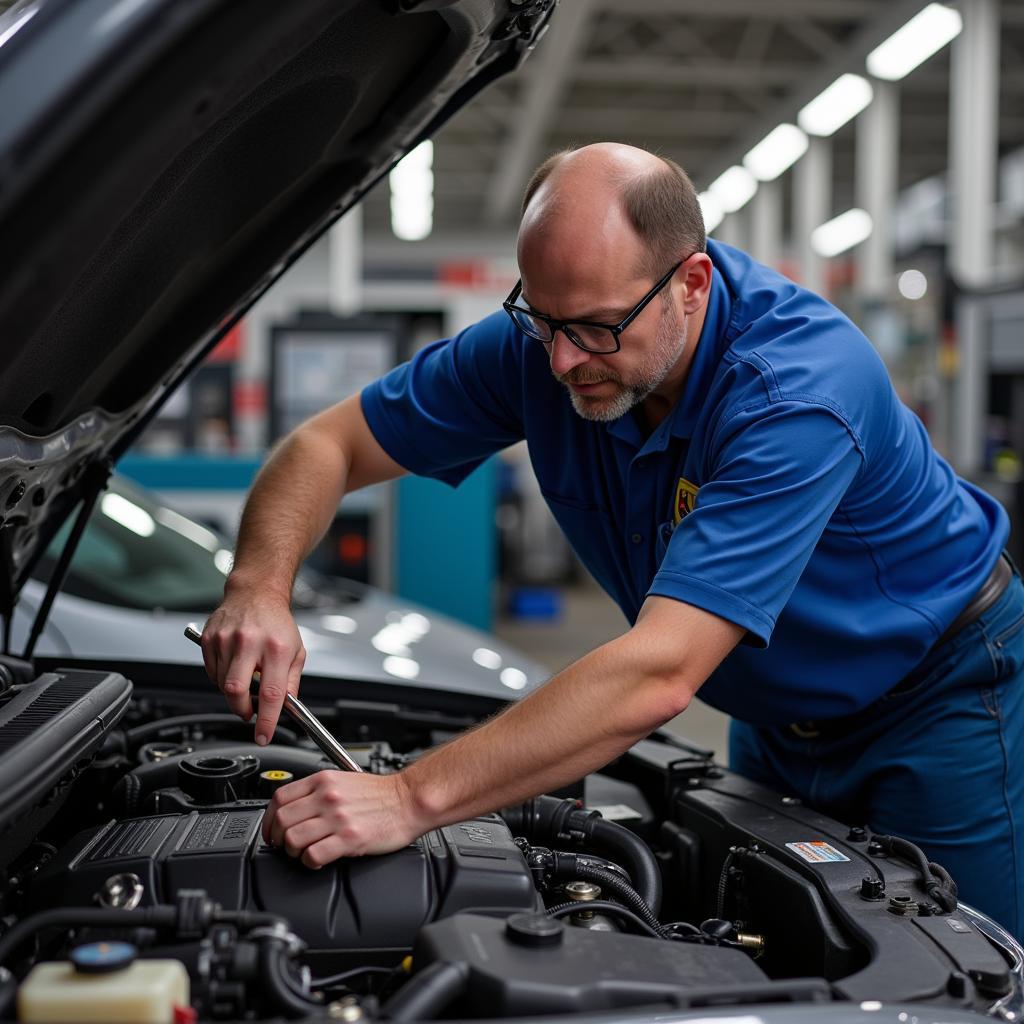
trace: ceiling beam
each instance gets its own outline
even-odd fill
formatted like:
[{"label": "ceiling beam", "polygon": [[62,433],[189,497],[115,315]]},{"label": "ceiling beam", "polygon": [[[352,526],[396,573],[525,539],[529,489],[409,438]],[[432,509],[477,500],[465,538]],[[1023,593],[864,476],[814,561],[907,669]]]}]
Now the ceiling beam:
[{"label": "ceiling beam", "polygon": [[502,147],[495,175],[484,199],[488,223],[499,224],[508,220],[517,206],[523,189],[541,156],[545,137],[558,109],[569,78],[570,70],[585,45],[594,0],[573,0],[562,5],[528,65],[530,74],[523,85],[523,101],[517,125],[508,135]]},{"label": "ceiling beam", "polygon": [[740,72],[732,62],[719,59],[709,60],[682,60],[678,58],[653,59],[645,57],[610,60],[583,60],[571,72],[575,81],[591,84],[603,85],[612,90],[624,84],[645,84],[657,86],[669,86],[710,85],[719,87],[753,89],[774,86],[789,86],[820,67],[816,61],[763,64],[744,68]]},{"label": "ceiling beam", "polygon": [[[799,110],[844,72],[863,73],[866,55],[921,10],[921,0],[889,0],[882,6],[874,6],[876,17],[858,31],[848,43],[812,70],[803,69],[796,84],[786,97],[765,112],[750,119],[748,131],[737,133],[736,141],[723,149],[714,174],[721,172],[731,165],[740,162],[744,154],[748,151],[779,123],[794,121]],[[765,5],[778,15],[779,2]],[[817,4],[820,9],[830,8],[832,4]],[[719,3],[723,0],[716,0],[716,12]],[[702,186],[708,182],[698,182]]]},{"label": "ceiling beam", "polygon": [[[884,0],[773,0],[769,3],[746,0],[714,0],[713,4],[705,0],[629,0],[625,13],[635,17],[647,17],[659,15],[675,15],[698,19],[743,18],[756,18],[779,20],[812,18],[817,21],[831,21],[854,22],[873,18],[883,12],[888,5]],[[600,0],[602,6],[617,13],[623,13],[622,0]]]}]

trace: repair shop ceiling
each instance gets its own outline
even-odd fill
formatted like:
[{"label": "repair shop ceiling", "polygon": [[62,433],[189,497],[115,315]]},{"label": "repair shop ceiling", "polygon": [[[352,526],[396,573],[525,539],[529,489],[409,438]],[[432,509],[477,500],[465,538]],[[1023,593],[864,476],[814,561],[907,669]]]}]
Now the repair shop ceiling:
[{"label": "repair shop ceiling", "polygon": [[[919,0],[562,0],[548,33],[518,74],[502,79],[465,108],[435,138],[435,236],[515,225],[522,191],[534,166],[547,154],[563,146],[612,139],[650,147],[684,165],[701,189],[782,120],[794,120],[798,109],[846,70],[863,73],[866,54],[925,5]],[[947,164],[949,81],[948,46],[901,82],[901,186],[943,171]],[[1024,146],[1024,0],[1001,0],[1000,151]],[[834,137],[835,208],[850,206],[853,194],[854,128],[851,122]],[[371,235],[388,235],[387,188],[379,186],[366,202],[365,229]]]}]

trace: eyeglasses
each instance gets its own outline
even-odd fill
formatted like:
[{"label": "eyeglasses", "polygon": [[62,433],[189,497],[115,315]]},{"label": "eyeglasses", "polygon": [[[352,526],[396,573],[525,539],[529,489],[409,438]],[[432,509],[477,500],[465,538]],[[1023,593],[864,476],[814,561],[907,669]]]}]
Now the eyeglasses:
[{"label": "eyeglasses", "polygon": [[518,328],[528,336],[546,344],[552,342],[557,331],[561,330],[573,345],[584,351],[594,354],[609,354],[619,351],[621,334],[667,284],[685,260],[674,265],[651,289],[625,318],[616,325],[582,320],[560,320],[514,304],[522,292],[522,280],[518,282],[502,306]]}]

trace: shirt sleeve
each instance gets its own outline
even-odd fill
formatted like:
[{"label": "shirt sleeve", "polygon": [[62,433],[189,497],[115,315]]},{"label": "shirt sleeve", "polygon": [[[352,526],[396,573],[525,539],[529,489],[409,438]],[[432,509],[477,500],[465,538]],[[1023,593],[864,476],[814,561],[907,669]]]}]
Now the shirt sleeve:
[{"label": "shirt sleeve", "polygon": [[709,476],[698,491],[694,510],[683,518],[673,532],[649,593],[686,601],[746,628],[754,644],[767,646],[778,617],[796,585],[824,529],[862,467],[863,457],[858,441],[842,418],[827,408],[807,402],[783,401],[739,411],[715,432]]},{"label": "shirt sleeve", "polygon": [[522,395],[521,338],[506,317],[499,312],[474,325],[454,337],[428,345],[413,358],[366,387],[361,394],[361,407],[371,431],[387,453],[407,471],[457,485],[493,453],[522,439]]}]

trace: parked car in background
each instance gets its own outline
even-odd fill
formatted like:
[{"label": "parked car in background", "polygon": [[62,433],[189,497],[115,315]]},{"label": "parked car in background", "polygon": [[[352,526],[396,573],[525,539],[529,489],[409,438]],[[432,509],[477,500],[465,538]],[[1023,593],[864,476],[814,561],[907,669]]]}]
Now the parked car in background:
[{"label": "parked car in background", "polygon": [[[219,602],[232,560],[231,541],[206,526],[178,512],[116,475],[92,512],[35,650],[42,656],[195,663],[199,652],[183,637],[182,624],[191,620],[201,624]],[[511,699],[546,680],[547,669],[493,637],[431,610],[354,581],[330,578],[303,568],[292,591],[296,619],[307,650],[306,674],[326,679],[433,686],[499,700]],[[13,630],[14,650],[25,644],[30,625],[72,526],[69,520],[56,534],[22,592]]]}]

